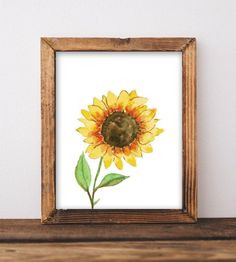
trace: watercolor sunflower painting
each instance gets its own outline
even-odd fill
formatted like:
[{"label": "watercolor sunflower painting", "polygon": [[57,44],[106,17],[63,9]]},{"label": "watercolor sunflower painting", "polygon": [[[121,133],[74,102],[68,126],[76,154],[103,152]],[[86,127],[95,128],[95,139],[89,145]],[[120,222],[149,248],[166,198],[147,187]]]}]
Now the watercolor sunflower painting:
[{"label": "watercolor sunflower painting", "polygon": [[136,89],[130,92],[123,90],[117,96],[110,91],[100,99],[94,97],[93,104],[88,106],[88,110],[82,109],[81,112],[84,117],[79,119],[83,126],[76,129],[84,138],[84,142],[88,145],[85,151],[91,159],[100,159],[95,177],[92,179],[91,169],[83,151],[78,161],[75,170],[75,175],[77,182],[88,195],[92,210],[100,199],[95,199],[95,194],[99,188],[114,186],[125,180],[129,177],[118,173],[109,173],[104,176],[98,185],[97,180],[100,174],[103,164],[106,170],[113,164],[121,171],[123,168],[123,160],[132,166],[136,168],[136,158],[142,158],[144,153],[151,153],[153,150],[151,143],[154,139],[164,131],[162,128],[157,127],[158,119],[156,117],[156,108],[149,108],[146,104],[149,99],[137,95]]}]

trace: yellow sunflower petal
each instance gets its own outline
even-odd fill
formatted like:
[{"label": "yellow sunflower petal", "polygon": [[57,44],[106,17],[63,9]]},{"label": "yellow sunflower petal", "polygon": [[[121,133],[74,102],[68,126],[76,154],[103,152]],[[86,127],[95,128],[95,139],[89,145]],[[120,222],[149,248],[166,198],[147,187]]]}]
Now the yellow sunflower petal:
[{"label": "yellow sunflower petal", "polygon": [[154,152],[153,151],[153,149],[151,145],[149,144],[141,145],[140,143],[140,147],[143,152],[148,153]]},{"label": "yellow sunflower petal", "polygon": [[95,97],[93,100],[93,105],[100,107],[102,110],[106,110],[105,104],[100,100]]},{"label": "yellow sunflower petal", "polygon": [[141,128],[146,131],[149,131],[154,128],[156,124],[158,121],[158,119],[154,119],[148,122],[144,122],[140,123],[140,128]]},{"label": "yellow sunflower petal", "polygon": [[89,145],[86,150],[85,152],[87,153],[91,153],[94,148],[94,145]]},{"label": "yellow sunflower petal", "polygon": [[148,99],[144,97],[134,97],[130,102],[132,108],[137,107],[143,105],[147,102]]},{"label": "yellow sunflower petal", "polygon": [[123,152],[122,148],[116,147],[115,147],[112,152],[113,152],[113,154],[120,158],[123,156]]},{"label": "yellow sunflower petal", "polygon": [[135,98],[133,97],[137,97],[137,95],[136,90],[132,90],[129,94],[130,99]]},{"label": "yellow sunflower petal", "polygon": [[129,101],[129,95],[127,91],[123,90],[122,90],[119,95],[117,101],[117,106],[122,108],[123,109],[125,108]]},{"label": "yellow sunflower petal", "polygon": [[140,114],[146,110],[147,110],[147,106],[145,105],[137,107],[131,110],[133,111],[131,113],[133,117],[137,118]]},{"label": "yellow sunflower petal", "polygon": [[132,152],[131,151],[129,147],[130,146],[127,146],[123,148],[123,153],[126,155],[128,155]]},{"label": "yellow sunflower petal", "polygon": [[82,109],[81,112],[84,117],[88,120],[91,120],[92,118],[91,114],[89,114],[91,113],[86,110]]},{"label": "yellow sunflower petal", "polygon": [[110,156],[110,154],[106,153],[103,158],[103,161],[105,168],[109,168],[112,163],[113,158],[111,154]]},{"label": "yellow sunflower petal", "polygon": [[84,142],[91,144],[95,144],[94,145],[98,143],[99,143],[99,139],[94,135],[90,136],[88,136],[85,140],[84,138]]},{"label": "yellow sunflower petal", "polygon": [[157,136],[164,132],[164,129],[160,128],[155,128],[150,131],[154,136]]},{"label": "yellow sunflower petal", "polygon": [[143,122],[148,122],[150,121],[155,117],[156,113],[156,109],[148,109],[146,110],[140,114],[139,118],[138,116],[138,121]]},{"label": "yellow sunflower petal", "polygon": [[97,146],[90,152],[89,157],[95,159],[100,157],[104,155],[106,151],[107,147],[107,145],[103,144],[101,144]]},{"label": "yellow sunflower petal", "polygon": [[122,160],[118,157],[115,156],[114,161],[117,168],[121,170],[123,169],[123,164]]},{"label": "yellow sunflower petal", "polygon": [[101,119],[103,117],[104,113],[104,112],[100,107],[93,105],[89,105],[88,107],[92,116],[97,120]]},{"label": "yellow sunflower petal", "polygon": [[112,107],[116,105],[117,100],[117,96],[113,93],[110,91],[109,91],[107,95],[107,103],[109,107]]},{"label": "yellow sunflower petal", "polygon": [[137,148],[131,149],[132,154],[136,156],[137,157],[142,157],[142,152],[139,146],[135,147]]},{"label": "yellow sunflower petal", "polygon": [[136,158],[131,154],[128,156],[124,155],[124,158],[126,162],[135,167],[136,165]]},{"label": "yellow sunflower petal", "polygon": [[94,130],[97,126],[95,122],[93,121],[81,118],[78,120],[83,123],[87,129],[88,128],[90,130]]},{"label": "yellow sunflower petal", "polygon": [[141,135],[140,134],[139,141],[142,145],[143,144],[147,144],[151,142],[155,139],[155,135],[149,132],[147,132],[145,133]]},{"label": "yellow sunflower petal", "polygon": [[106,107],[108,107],[107,100],[106,96],[103,95],[102,97],[102,101]]},{"label": "yellow sunflower petal", "polygon": [[139,145],[138,141],[133,142],[130,146],[131,152],[134,156],[138,157],[142,157],[142,152]]},{"label": "yellow sunflower petal", "polygon": [[79,127],[81,128],[77,128],[76,131],[77,131],[81,134],[86,137],[89,135],[90,130],[88,128],[84,127]]}]

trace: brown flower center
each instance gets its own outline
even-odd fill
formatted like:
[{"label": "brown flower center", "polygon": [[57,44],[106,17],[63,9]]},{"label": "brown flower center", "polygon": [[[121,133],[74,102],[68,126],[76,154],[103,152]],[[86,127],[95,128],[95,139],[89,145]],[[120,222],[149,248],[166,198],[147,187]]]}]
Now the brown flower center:
[{"label": "brown flower center", "polygon": [[107,117],[102,126],[101,134],[103,135],[105,142],[112,146],[121,147],[119,148],[124,147],[129,145],[136,137],[139,129],[139,127],[137,123],[134,118],[131,117],[131,116],[124,112],[115,112],[113,113]]}]

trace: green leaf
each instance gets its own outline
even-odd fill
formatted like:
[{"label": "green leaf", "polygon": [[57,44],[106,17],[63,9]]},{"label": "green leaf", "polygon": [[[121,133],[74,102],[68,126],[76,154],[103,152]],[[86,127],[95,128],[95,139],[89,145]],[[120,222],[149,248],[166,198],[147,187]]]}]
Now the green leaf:
[{"label": "green leaf", "polygon": [[99,185],[96,189],[104,187],[113,186],[118,184],[129,177],[130,176],[125,176],[120,174],[112,173],[109,174],[104,177]]},{"label": "green leaf", "polygon": [[78,183],[86,192],[88,192],[91,181],[91,171],[88,163],[86,160],[84,153],[82,153],[77,163],[77,165],[75,169],[75,176]]},{"label": "green leaf", "polygon": [[98,199],[94,202],[94,206],[101,200],[99,199]]}]

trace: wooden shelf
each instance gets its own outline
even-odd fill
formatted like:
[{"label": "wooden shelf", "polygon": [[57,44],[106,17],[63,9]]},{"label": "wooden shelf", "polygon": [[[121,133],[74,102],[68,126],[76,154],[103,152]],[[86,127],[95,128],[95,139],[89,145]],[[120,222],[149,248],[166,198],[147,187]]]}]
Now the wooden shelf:
[{"label": "wooden shelf", "polygon": [[196,224],[112,224],[98,224],[84,225],[80,224],[60,225],[42,225],[39,220],[29,220],[25,219],[13,220],[0,220],[0,242],[67,242],[90,241],[104,241],[123,240],[129,241],[166,240],[225,240],[236,239],[236,219],[232,218],[227,219],[199,219]]},{"label": "wooden shelf", "polygon": [[60,262],[65,261],[75,262],[92,261],[110,261],[114,262],[125,261],[217,261],[236,261],[236,219],[199,219],[198,224],[138,224],[126,225],[122,224],[110,225],[99,224],[89,225],[41,225],[40,220],[0,220],[0,261],[37,261],[49,262],[54,261]]},{"label": "wooden shelf", "polygon": [[103,262],[125,262],[129,261],[133,262],[144,261],[186,261],[190,262],[195,261],[236,261],[236,240],[219,240],[207,241],[203,240],[197,241],[189,240],[191,241],[140,241],[132,242],[128,241],[122,242],[87,242],[65,243],[33,243],[21,244],[17,243],[7,244],[0,244],[0,261],[9,262],[15,261],[34,262],[69,262]]}]

